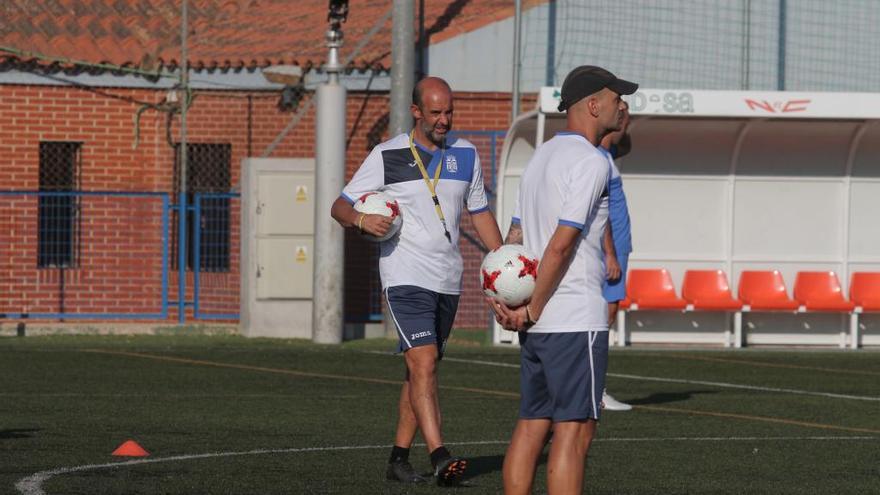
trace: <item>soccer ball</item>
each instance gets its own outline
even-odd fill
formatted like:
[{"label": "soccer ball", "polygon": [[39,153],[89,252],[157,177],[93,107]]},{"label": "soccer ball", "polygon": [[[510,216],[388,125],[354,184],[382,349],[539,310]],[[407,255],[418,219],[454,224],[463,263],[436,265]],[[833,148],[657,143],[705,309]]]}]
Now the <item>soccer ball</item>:
[{"label": "soccer ball", "polygon": [[505,244],[487,254],[484,258],[480,268],[481,286],[484,294],[506,304],[511,307],[520,306],[530,298],[534,290],[539,260],[523,246],[518,244]]},{"label": "soccer ball", "polygon": [[377,242],[388,240],[399,232],[402,224],[402,219],[397,201],[385,193],[376,191],[378,192],[369,192],[361,196],[353,205],[354,209],[360,213],[371,214],[377,214],[393,218],[388,232],[383,236],[379,237],[366,233],[362,233],[363,237],[369,240]]}]

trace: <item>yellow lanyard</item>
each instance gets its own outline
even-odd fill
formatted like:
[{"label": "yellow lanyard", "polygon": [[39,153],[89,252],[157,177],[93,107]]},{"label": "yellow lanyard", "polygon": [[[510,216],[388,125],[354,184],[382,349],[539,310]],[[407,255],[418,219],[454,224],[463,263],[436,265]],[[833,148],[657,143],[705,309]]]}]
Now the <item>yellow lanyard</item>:
[{"label": "yellow lanyard", "polygon": [[442,153],[434,175],[433,182],[431,180],[416,148],[414,142],[414,129],[409,136],[409,145],[412,154],[432,197],[436,212],[444,229],[444,234],[449,242],[452,242],[450,233],[448,229],[436,191],[436,186],[439,182],[441,171],[443,164],[443,157],[445,154],[445,149]]}]

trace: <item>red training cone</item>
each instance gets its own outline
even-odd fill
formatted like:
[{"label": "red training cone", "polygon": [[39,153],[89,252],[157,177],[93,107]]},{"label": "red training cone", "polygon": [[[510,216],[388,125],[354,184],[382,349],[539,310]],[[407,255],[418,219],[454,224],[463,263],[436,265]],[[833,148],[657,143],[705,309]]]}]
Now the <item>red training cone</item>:
[{"label": "red training cone", "polygon": [[119,446],[116,450],[112,452],[112,456],[137,457],[143,457],[151,455],[136,442],[132,440],[128,440]]}]

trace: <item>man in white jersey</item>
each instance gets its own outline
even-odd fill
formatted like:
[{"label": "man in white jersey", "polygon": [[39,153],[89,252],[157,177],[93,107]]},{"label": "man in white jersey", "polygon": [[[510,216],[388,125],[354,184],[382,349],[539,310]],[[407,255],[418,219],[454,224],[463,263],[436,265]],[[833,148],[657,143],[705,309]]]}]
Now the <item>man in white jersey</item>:
[{"label": "man in white jersey", "polygon": [[442,355],[453,324],[461,290],[462,258],[458,248],[460,220],[463,207],[467,209],[480,240],[491,250],[501,245],[500,231],[487,203],[479,158],[474,145],[462,139],[447,138],[453,119],[453,96],[449,85],[442,79],[429,76],[414,87],[411,111],[416,124],[410,133],[398,135],[375,147],[332,206],[331,215],[343,226],[378,236],[386,234],[392,221],[386,216],[358,213],[352,206],[358,198],[373,191],[383,191],[397,200],[403,222],[399,234],[381,243],[379,268],[387,305],[398,331],[399,350],[405,354],[406,374],[398,405],[399,416],[395,440],[386,473],[387,479],[405,482],[426,482],[409,464],[409,451],[417,431],[421,431],[427,446],[437,483],[441,485],[457,484],[465,473],[467,461],[451,455],[443,444],[440,427],[441,419],[437,389],[437,364]]},{"label": "man in white jersey", "polygon": [[505,494],[530,494],[538,459],[552,426],[553,440],[549,455],[547,480],[548,494],[582,493],[584,464],[600,415],[608,352],[607,304],[601,293],[606,274],[602,245],[608,214],[607,186],[611,165],[609,157],[597,149],[604,135],[620,128],[623,105],[620,95],[635,93],[638,86],[596,66],[581,66],[570,72],[562,85],[560,111],[567,111],[567,129],[538,147],[522,175],[517,202],[507,242],[521,242],[533,252],[542,253],[535,289],[528,304],[515,309],[490,301],[503,328],[519,331],[521,350],[521,396],[519,417],[504,462],[503,473]]}]

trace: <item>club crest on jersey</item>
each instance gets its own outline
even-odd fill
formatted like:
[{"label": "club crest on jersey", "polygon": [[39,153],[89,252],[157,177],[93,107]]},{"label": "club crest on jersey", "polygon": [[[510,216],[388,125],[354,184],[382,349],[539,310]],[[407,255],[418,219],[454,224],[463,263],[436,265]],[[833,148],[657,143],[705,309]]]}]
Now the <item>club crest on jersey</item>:
[{"label": "club crest on jersey", "polygon": [[453,155],[449,155],[447,156],[446,157],[446,168],[449,173],[456,173],[457,171],[457,160],[455,156]]}]

